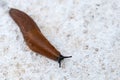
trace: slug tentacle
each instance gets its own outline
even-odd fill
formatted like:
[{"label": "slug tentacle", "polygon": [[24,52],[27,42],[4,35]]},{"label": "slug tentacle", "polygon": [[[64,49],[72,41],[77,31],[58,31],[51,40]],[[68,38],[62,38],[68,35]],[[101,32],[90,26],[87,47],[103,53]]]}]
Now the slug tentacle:
[{"label": "slug tentacle", "polygon": [[58,59],[59,67],[61,67],[61,61],[65,59],[66,58],[71,58],[73,56],[66,56],[60,55]]}]

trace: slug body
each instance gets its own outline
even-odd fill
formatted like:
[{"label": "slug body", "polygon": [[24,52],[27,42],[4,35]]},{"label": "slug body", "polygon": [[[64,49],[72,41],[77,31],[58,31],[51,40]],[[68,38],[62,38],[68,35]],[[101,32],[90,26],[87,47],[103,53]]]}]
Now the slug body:
[{"label": "slug body", "polygon": [[55,47],[51,44],[49,42],[43,35],[37,25],[32,19],[31,17],[30,17],[25,13],[19,10],[15,9],[11,8],[13,9],[10,9],[9,13],[10,15],[17,24],[19,27],[23,35],[23,37],[26,43],[32,51],[33,51],[40,54],[45,56],[53,60],[58,61],[59,65],[60,66],[61,66],[61,62],[64,58],[68,58],[72,56],[65,56],[61,55],[59,51],[55,49]]}]

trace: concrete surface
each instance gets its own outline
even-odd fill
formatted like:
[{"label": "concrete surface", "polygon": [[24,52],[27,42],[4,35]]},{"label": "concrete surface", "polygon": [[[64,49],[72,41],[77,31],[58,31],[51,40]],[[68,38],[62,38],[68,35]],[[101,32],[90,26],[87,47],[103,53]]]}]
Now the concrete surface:
[{"label": "concrete surface", "polygon": [[[0,80],[120,80],[120,0],[0,0]],[[19,28],[11,18],[8,13],[10,8],[16,8],[25,12],[32,17],[48,40],[64,55],[72,55],[72,59],[65,59],[62,63],[62,68],[59,68],[58,63],[40,55],[37,55],[28,48],[23,39],[23,37],[19,29]]]}]

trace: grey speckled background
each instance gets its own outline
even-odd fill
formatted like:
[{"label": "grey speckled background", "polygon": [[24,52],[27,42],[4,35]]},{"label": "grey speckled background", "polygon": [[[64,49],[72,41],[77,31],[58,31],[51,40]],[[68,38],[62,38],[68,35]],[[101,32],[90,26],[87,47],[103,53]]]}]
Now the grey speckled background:
[{"label": "grey speckled background", "polygon": [[[120,0],[28,0],[0,0],[0,80],[120,80]],[[57,63],[51,60],[40,55],[37,55],[28,48],[24,41],[21,33],[18,27],[8,14],[8,12],[11,7],[16,8],[25,12],[33,18],[43,33],[50,42],[64,55],[70,55],[74,56],[70,59],[65,59],[62,64],[62,68],[59,68]]]}]

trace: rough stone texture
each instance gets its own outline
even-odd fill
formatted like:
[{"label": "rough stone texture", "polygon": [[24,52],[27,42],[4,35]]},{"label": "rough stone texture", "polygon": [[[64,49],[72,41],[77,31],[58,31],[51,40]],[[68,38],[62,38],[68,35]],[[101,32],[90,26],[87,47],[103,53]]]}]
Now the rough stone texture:
[{"label": "rough stone texture", "polygon": [[[0,0],[0,80],[120,80],[120,0],[28,0],[3,0],[5,1]],[[62,68],[59,68],[58,63],[51,60],[40,55],[36,55],[36,53],[32,52],[26,45],[24,41],[21,33],[18,27],[8,14],[8,10],[11,8],[16,8],[25,12],[33,18],[38,25],[42,32],[51,43],[64,55],[72,55],[72,58],[64,60],[62,64]]]}]

